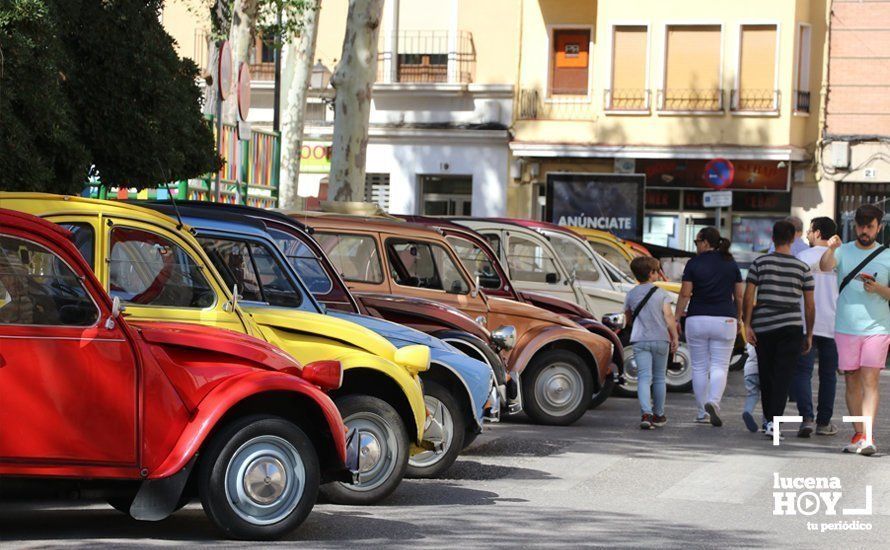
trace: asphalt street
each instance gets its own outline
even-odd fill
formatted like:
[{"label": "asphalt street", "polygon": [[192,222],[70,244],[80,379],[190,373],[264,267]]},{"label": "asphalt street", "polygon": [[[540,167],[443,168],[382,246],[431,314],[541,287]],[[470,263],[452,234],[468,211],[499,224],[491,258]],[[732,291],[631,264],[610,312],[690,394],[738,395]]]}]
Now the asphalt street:
[{"label": "asphalt street", "polygon": [[[274,545],[319,548],[338,548],[359,546],[487,548],[494,547],[814,547],[885,547],[890,531],[890,459],[880,443],[890,441],[890,374],[883,376],[883,407],[876,437],[880,453],[872,458],[842,454],[839,449],[848,441],[852,427],[842,425],[844,384],[839,384],[835,418],[842,430],[839,436],[798,439],[793,429],[778,448],[760,434],[747,433],[740,419],[744,390],[741,373],[732,373],[722,411],[726,424],[721,428],[693,424],[694,404],[692,394],[668,394],[668,426],[655,431],[640,431],[636,400],[612,398],[571,427],[554,428],[529,425],[520,418],[488,427],[442,480],[406,480],[389,500],[374,507],[346,507],[320,503],[300,529]],[[246,544],[221,540],[196,503],[159,523],[138,523],[97,502],[2,510],[0,514],[0,546],[5,548],[179,546],[240,546]],[[800,498],[795,515],[775,515],[776,494],[792,493]],[[776,483],[796,483],[800,488],[775,488]],[[834,504],[835,515],[828,514],[825,499]],[[871,511],[866,509],[868,486],[871,490]],[[792,404],[785,414],[797,414]]]}]

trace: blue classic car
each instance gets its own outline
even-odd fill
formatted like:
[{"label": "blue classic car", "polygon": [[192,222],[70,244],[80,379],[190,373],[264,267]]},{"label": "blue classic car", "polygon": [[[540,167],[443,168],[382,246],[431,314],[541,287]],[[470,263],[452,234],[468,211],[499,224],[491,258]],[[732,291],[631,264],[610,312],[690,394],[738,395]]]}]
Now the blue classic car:
[{"label": "blue classic car", "polygon": [[[317,269],[299,275],[278,246],[284,237],[279,229],[273,237],[262,220],[229,211],[221,205],[209,203],[189,203],[175,208],[169,204],[142,204],[162,212],[189,225],[228,285],[237,285],[245,296],[240,303],[249,312],[251,308],[297,308],[315,313],[325,313],[359,324],[381,335],[397,347],[418,344],[428,345],[431,352],[431,368],[421,374],[431,430],[441,430],[441,449],[423,451],[413,455],[409,462],[408,475],[412,477],[432,477],[441,473],[451,466],[459,453],[481,432],[484,419],[497,420],[499,413],[497,383],[491,367],[462,353],[450,345],[428,334],[382,319],[345,311],[329,310],[315,299],[310,289],[321,284],[340,285],[347,298],[349,292],[341,280],[320,282]],[[277,296],[299,295],[300,299],[270,302],[251,297],[244,289],[259,288],[258,296]],[[373,441],[368,440],[369,448],[362,451],[373,453]],[[327,258],[314,258],[323,262]]]}]

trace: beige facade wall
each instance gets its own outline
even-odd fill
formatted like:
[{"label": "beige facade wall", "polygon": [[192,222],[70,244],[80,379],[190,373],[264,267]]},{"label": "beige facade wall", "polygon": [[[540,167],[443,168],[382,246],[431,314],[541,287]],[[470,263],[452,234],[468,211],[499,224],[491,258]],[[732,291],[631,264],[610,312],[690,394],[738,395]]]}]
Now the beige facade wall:
[{"label": "beige facade wall", "polygon": [[201,17],[197,11],[200,4],[187,0],[168,0],[164,5],[161,19],[165,30],[175,39],[177,52],[181,57],[193,59],[203,70],[206,61],[206,52],[203,41],[209,30],[209,17]]}]

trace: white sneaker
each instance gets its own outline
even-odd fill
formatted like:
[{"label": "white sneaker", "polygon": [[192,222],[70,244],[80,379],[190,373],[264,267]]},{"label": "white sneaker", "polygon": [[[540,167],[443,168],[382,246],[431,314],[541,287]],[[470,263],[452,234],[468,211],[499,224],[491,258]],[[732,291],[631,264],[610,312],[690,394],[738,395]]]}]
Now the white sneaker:
[{"label": "white sneaker", "polygon": [[[774,427],[773,422],[767,422],[766,427],[764,432],[764,436],[769,439],[772,439],[774,434]],[[780,434],[779,439],[784,441],[785,436]]]},{"label": "white sneaker", "polygon": [[710,418],[708,414],[703,415],[705,416],[700,417],[696,417],[694,421],[697,424],[710,424],[711,422]]}]

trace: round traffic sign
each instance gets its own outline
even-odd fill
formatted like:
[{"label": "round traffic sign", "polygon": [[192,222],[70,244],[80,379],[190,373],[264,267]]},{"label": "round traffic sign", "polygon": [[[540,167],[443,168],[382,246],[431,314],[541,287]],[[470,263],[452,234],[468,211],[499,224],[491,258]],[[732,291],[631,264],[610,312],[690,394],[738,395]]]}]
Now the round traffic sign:
[{"label": "round traffic sign", "polygon": [[225,100],[229,93],[231,86],[233,68],[232,55],[231,49],[228,41],[223,41],[218,50],[217,71],[217,83],[218,91],[221,99]]},{"label": "round traffic sign", "polygon": [[239,68],[238,93],[238,103],[239,115],[242,120],[246,121],[250,107],[251,89],[251,78],[249,66],[247,63],[242,62]]},{"label": "round traffic sign", "polygon": [[731,161],[721,158],[714,158],[705,165],[703,177],[707,185],[716,189],[722,189],[730,186],[734,177],[734,167]]}]

